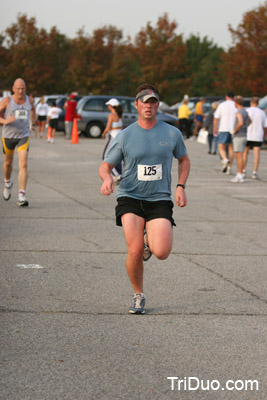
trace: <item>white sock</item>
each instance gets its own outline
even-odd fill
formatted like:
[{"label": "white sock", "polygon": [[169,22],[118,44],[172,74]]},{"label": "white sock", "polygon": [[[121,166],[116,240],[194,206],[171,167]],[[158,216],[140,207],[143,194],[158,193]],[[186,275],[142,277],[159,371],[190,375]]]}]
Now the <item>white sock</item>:
[{"label": "white sock", "polygon": [[20,200],[24,200],[25,198],[25,191],[24,190],[20,190],[19,193],[19,198]]},{"label": "white sock", "polygon": [[11,179],[7,180],[4,180],[6,186],[9,187],[11,186]]}]

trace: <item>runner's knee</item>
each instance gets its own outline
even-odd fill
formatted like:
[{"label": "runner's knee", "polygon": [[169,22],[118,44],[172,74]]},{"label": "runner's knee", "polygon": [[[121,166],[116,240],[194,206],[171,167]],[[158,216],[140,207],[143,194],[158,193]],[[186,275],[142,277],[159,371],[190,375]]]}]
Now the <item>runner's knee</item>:
[{"label": "runner's knee", "polygon": [[154,254],[156,258],[160,260],[164,260],[167,259],[170,253],[171,249],[161,249],[153,251],[151,248],[153,254]]},{"label": "runner's knee", "polygon": [[138,260],[143,257],[144,247],[142,246],[143,247],[138,246],[140,247],[134,247],[128,248],[128,256],[132,257],[130,258],[133,259]]}]

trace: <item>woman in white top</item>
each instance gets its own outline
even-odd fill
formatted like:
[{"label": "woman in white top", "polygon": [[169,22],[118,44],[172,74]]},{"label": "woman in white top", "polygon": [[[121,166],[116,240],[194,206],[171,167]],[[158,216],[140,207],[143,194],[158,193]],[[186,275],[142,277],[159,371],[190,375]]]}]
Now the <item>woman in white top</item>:
[{"label": "woman in white top", "polygon": [[48,122],[50,129],[51,127],[50,137],[48,137],[47,141],[53,143],[54,141],[55,133],[57,129],[58,119],[59,119],[59,115],[62,111],[62,109],[58,107],[57,108],[55,101],[54,103],[53,101],[52,106],[49,110],[48,114],[48,118],[47,122]]},{"label": "woman in white top", "polygon": [[[120,131],[123,129],[122,108],[118,100],[113,98],[106,103],[110,112],[108,119],[107,124],[103,133],[102,136],[104,139],[108,135],[108,141],[104,149],[103,154],[103,159],[104,159],[109,150],[114,139],[118,133]],[[120,180],[120,176],[122,172],[122,165],[118,164],[115,168],[113,168],[112,172],[114,176],[114,180],[116,181]]]},{"label": "woman in white top", "polygon": [[41,99],[39,103],[36,108],[36,111],[38,123],[38,128],[40,138],[42,138],[43,134],[45,130],[46,120],[47,120],[47,116],[49,109],[48,104],[44,102],[44,98],[42,96]]}]

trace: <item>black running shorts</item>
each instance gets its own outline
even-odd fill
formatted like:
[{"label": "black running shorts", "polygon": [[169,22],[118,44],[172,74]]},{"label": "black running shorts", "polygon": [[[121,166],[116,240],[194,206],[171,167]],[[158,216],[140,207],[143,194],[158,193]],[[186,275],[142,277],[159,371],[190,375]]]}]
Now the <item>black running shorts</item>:
[{"label": "black running shorts", "polygon": [[253,149],[255,147],[260,147],[262,146],[262,142],[256,141],[247,141],[246,143],[246,147],[250,147],[248,148]]},{"label": "black running shorts", "polygon": [[57,131],[58,121],[60,119],[56,118],[54,119],[50,119],[49,124],[49,125],[52,129],[56,129]]},{"label": "black running shorts", "polygon": [[121,217],[124,214],[128,213],[132,213],[137,215],[144,219],[146,222],[154,219],[161,218],[165,218],[169,220],[173,226],[177,226],[176,225],[172,217],[173,211],[173,201],[152,201],[138,200],[133,198],[127,197],[119,197],[117,200],[118,203],[115,209],[116,221],[116,225],[122,226]]},{"label": "black running shorts", "polygon": [[24,137],[20,139],[16,139],[2,138],[3,153],[7,155],[11,155],[13,154],[16,147],[18,152],[24,150],[29,151],[29,137]]}]

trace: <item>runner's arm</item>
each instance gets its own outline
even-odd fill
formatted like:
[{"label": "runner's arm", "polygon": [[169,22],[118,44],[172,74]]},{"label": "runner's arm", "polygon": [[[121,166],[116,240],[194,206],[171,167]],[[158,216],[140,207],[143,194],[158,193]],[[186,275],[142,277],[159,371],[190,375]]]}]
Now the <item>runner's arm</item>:
[{"label": "runner's arm", "polygon": [[213,134],[217,135],[218,134],[218,130],[219,118],[215,118],[214,116],[213,125]]},{"label": "runner's arm", "polygon": [[32,108],[31,109],[30,113],[31,119],[31,123],[34,124],[35,124],[36,120],[36,114],[34,104],[34,99],[33,97],[29,97],[29,100]]},{"label": "runner's arm", "polygon": [[104,161],[103,161],[99,168],[99,175],[103,182],[102,186],[101,187],[101,194],[104,195],[110,195],[113,193],[114,187],[114,182],[112,177],[111,174],[112,169],[115,167],[115,164],[110,164]]},{"label": "runner's arm", "polygon": [[[178,173],[179,179],[178,184],[186,185],[185,184],[189,175],[190,169],[190,161],[188,155],[185,155],[185,156],[178,159]],[[176,203],[179,207],[183,207],[187,205],[187,199],[185,191],[183,187],[179,186],[176,189],[176,193],[175,195],[176,199]]]},{"label": "runner's arm", "polygon": [[111,113],[108,118],[107,124],[103,132],[102,137],[104,138],[109,131],[110,131],[112,124],[113,119],[113,115]]},{"label": "runner's arm", "polygon": [[243,125],[244,121],[243,120],[242,114],[241,116],[240,112],[237,112],[236,116],[237,120],[237,126],[236,124],[235,128],[233,132],[233,134],[234,136]]},{"label": "runner's arm", "polygon": [[[5,125],[6,125],[13,122],[15,119],[14,115],[10,115],[6,118],[4,118],[0,116],[0,124]],[[3,99],[0,102],[0,115],[9,105],[9,98],[7,97]]]}]

